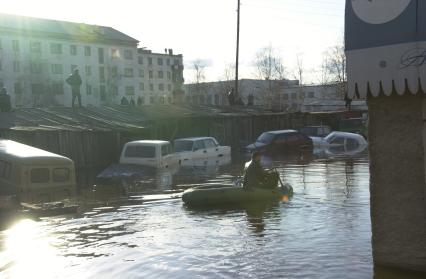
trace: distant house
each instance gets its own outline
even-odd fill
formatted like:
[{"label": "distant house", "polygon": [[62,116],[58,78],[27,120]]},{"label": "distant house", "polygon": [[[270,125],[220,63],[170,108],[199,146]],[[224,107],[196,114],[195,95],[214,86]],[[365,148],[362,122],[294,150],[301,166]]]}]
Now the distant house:
[{"label": "distant house", "polygon": [[129,99],[143,98],[145,104],[150,104],[163,98],[165,102],[172,101],[173,93],[180,92],[183,81],[179,78],[183,70],[182,55],[173,55],[172,51],[167,50],[164,54],[157,54],[137,48],[139,41],[113,28],[109,27],[70,22],[0,14],[0,87],[5,86],[11,95],[13,106],[19,107],[46,106],[71,106],[71,94],[69,86],[63,81],[74,69],[78,69],[83,81],[81,89],[83,104],[98,106],[105,104],[118,104],[123,96]]},{"label": "distant house", "polygon": [[[345,111],[344,93],[341,88],[347,88],[338,83],[334,83],[322,85],[299,85],[298,80],[271,80],[241,79],[239,82],[239,94],[244,104],[249,105],[249,100],[252,99],[253,106],[271,109],[279,111],[294,112],[300,111],[305,112],[334,110],[338,108]],[[185,103],[196,105],[219,106],[229,105],[227,94],[234,86],[234,81],[218,81],[216,82],[205,82],[197,84],[185,84]],[[354,109],[358,109],[366,110],[366,104],[364,100],[359,100],[352,103]]]}]

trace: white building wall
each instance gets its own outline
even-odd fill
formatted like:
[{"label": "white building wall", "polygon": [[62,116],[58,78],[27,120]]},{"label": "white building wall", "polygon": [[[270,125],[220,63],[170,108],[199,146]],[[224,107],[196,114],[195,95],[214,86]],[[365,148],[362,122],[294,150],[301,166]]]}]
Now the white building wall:
[{"label": "white building wall", "polygon": [[[51,39],[44,37],[23,37],[11,34],[0,34],[0,84],[5,87],[11,96],[12,106],[24,107],[60,105],[64,106],[71,106],[72,95],[70,87],[65,81],[74,68],[78,69],[83,82],[81,88],[82,101],[83,105],[99,106],[103,104],[119,104],[123,96],[136,102],[139,96],[144,97],[146,104],[150,104],[149,97],[153,96],[155,100],[163,97],[166,103],[172,102],[173,85],[171,67],[176,59],[179,65],[183,65],[182,56],[176,55],[149,53],[139,54],[136,46],[129,46],[117,44],[93,43],[88,43],[77,41]],[[51,54],[51,44],[60,44],[63,51],[59,54]],[[31,72],[31,63],[41,63],[41,73],[35,73]],[[39,42],[41,47],[39,53],[31,51],[29,46],[33,42]],[[32,93],[35,84],[41,84],[43,93],[39,95]],[[62,89],[52,93],[52,84],[62,84]],[[13,41],[19,41],[19,50],[13,50]],[[99,57],[100,49],[103,49],[103,63]],[[21,84],[21,90],[15,90],[15,83]],[[138,63],[138,56],[143,56],[143,64]],[[158,58],[164,59],[163,65],[158,65]],[[15,72],[14,63],[19,63],[19,69]],[[90,55],[84,52],[86,47],[90,47]],[[76,53],[71,53],[71,46],[76,47]],[[52,65],[60,65],[54,73]],[[152,58],[152,65],[148,65],[148,57]],[[149,71],[153,71],[153,77],[149,79]],[[159,71],[163,71],[163,78],[159,78]],[[143,72],[143,76],[139,76],[139,69]],[[152,83],[153,90],[149,90]],[[129,57],[126,53],[132,53]]]}]

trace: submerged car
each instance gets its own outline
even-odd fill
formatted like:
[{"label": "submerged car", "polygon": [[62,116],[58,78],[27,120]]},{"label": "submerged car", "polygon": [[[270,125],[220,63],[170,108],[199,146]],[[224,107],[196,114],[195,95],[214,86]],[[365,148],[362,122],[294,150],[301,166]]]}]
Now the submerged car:
[{"label": "submerged car", "polygon": [[231,152],[231,147],[227,146],[221,146],[215,138],[211,137],[192,137],[188,138],[183,138],[174,140],[174,149],[177,154],[179,154],[182,163],[184,164],[186,160],[203,159],[214,158],[230,156]]},{"label": "submerged car", "polygon": [[167,168],[170,166],[174,166],[180,164],[180,159],[178,155],[174,153],[171,145],[169,141],[155,140],[140,140],[126,143],[123,148],[120,158],[119,163],[122,164],[133,164],[146,166],[158,168]]},{"label": "submerged car", "polygon": [[307,126],[301,129],[300,130],[301,133],[306,135],[310,137],[313,142],[314,147],[320,147],[324,145],[325,143],[322,139],[329,134],[332,131],[330,126],[322,125],[318,126]]},{"label": "submerged car", "polygon": [[273,154],[279,152],[297,152],[309,150],[313,150],[313,144],[312,139],[305,135],[295,130],[278,130],[274,131],[270,131],[262,133],[255,142],[247,146],[246,147],[246,151],[251,152],[256,151],[260,151],[266,153]]}]

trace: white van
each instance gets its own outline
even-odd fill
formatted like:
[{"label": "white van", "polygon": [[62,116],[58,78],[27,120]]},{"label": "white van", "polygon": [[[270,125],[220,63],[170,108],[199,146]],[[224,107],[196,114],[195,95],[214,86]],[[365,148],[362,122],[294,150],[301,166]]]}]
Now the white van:
[{"label": "white van", "polygon": [[27,145],[9,140],[0,140],[0,193],[13,194],[17,195],[22,202],[46,202],[55,201],[70,197],[75,194],[76,186],[75,171],[74,162],[69,158]]},{"label": "white van", "polygon": [[155,140],[140,140],[126,143],[123,148],[120,158],[119,163],[122,164],[134,164],[158,168],[167,168],[175,166],[179,164],[180,160],[178,155],[174,153],[171,145],[169,141]]}]

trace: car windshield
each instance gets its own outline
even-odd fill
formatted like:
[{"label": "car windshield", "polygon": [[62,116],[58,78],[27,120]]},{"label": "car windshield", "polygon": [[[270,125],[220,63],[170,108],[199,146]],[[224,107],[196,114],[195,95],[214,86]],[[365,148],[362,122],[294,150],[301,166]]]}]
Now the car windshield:
[{"label": "car windshield", "polygon": [[273,138],[274,138],[274,134],[266,132],[262,134],[261,133],[261,137],[260,135],[259,137],[256,141],[258,142],[267,144],[272,142]]},{"label": "car windshield", "polygon": [[174,144],[175,152],[192,151],[193,141],[185,140],[177,140],[173,142],[175,143]]}]

